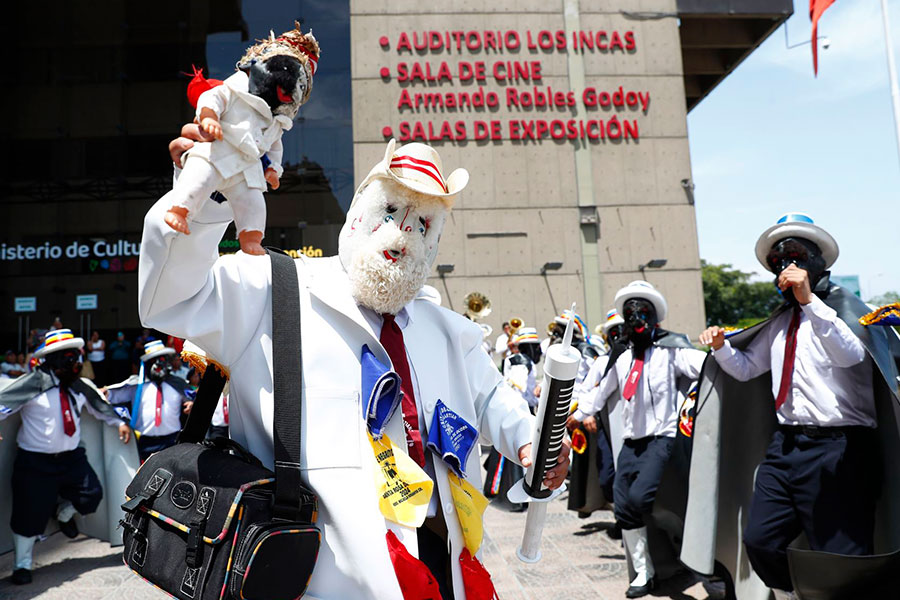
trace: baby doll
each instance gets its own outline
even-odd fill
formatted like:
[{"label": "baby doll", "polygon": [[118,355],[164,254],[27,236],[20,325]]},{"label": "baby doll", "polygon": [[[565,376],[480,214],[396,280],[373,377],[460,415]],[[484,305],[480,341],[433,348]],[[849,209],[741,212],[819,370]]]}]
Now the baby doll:
[{"label": "baby doll", "polygon": [[[308,100],[319,55],[319,47],[312,33],[302,34],[297,23],[294,29],[277,38],[273,35],[249,48],[237,65],[237,72],[218,85],[202,93],[198,98],[196,119],[202,131],[213,137],[213,141],[195,143],[182,160],[184,168],[166,197],[170,207],[164,219],[171,228],[189,235],[188,216],[216,191],[229,199],[242,251],[248,254],[265,254],[261,245],[266,219],[266,209],[263,194],[267,183],[276,190],[282,171],[282,133],[291,128],[300,106]],[[266,154],[267,161],[260,160]]]}]

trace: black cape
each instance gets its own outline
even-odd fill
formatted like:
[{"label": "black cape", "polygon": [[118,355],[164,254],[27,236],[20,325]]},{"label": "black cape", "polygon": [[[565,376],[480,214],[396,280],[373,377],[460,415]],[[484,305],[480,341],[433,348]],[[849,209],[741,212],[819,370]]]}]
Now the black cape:
[{"label": "black cape", "polygon": [[[747,382],[738,382],[720,369],[714,358],[708,356],[701,374],[694,426],[688,497],[681,560],[693,570],[706,574],[727,570],[740,600],[768,599],[769,591],[752,570],[741,542],[753,491],[755,469],[763,458],[776,424],[770,372]],[[843,288],[831,285],[822,298],[861,340],[873,362],[873,384],[878,424],[878,433],[884,458],[883,491],[879,502],[876,526],[876,552],[891,554],[900,550],[900,463],[888,459],[900,455],[900,391],[898,387],[898,365],[900,361],[900,339],[891,328],[861,326],[857,319],[870,310],[863,302]],[[840,598],[839,583],[823,575],[853,577],[857,593],[867,575],[855,567],[840,568],[833,560],[835,555],[789,549],[796,588],[801,598]],[[785,304],[766,321],[729,337],[731,345],[739,350],[745,348],[771,319],[788,308]],[[874,567],[891,569],[890,560],[836,557],[860,567],[869,560]],[[890,597],[864,594],[853,597]]]}]

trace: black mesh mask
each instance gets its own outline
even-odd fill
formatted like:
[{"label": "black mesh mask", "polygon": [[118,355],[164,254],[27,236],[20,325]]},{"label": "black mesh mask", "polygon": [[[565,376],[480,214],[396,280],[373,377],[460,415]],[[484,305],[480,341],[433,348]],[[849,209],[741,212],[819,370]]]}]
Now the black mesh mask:
[{"label": "black mesh mask", "polygon": [[48,354],[44,361],[42,367],[45,371],[52,372],[59,380],[64,387],[67,387],[79,377],[82,370],[83,365],[80,351],[72,349],[55,352]]},{"label": "black mesh mask", "polygon": [[518,348],[520,353],[526,356],[535,363],[539,362],[542,356],[542,351],[540,345],[541,344],[530,343],[526,344],[519,344]]},{"label": "black mesh mask", "polygon": [[625,321],[624,332],[636,351],[642,352],[648,348],[652,342],[655,330],[659,323],[655,307],[650,301],[640,298],[632,298],[625,302],[623,308],[623,317]]},{"label": "black mesh mask", "polygon": [[624,332],[625,326],[624,324],[618,324],[611,327],[606,333],[606,342],[611,349],[614,345],[627,343],[627,339]]},{"label": "black mesh mask", "polygon": [[[824,257],[816,244],[803,238],[789,237],[781,240],[773,245],[766,257],[766,263],[775,275],[776,286],[779,275],[790,265],[794,264],[801,269],[807,271],[811,289],[816,290],[820,281],[826,273]],[[785,300],[791,303],[797,303],[794,294],[779,290]]]},{"label": "black mesh mask", "polygon": [[151,360],[149,366],[145,366],[145,368],[150,380],[155,383],[161,383],[171,371],[171,368],[168,360],[164,355]]}]

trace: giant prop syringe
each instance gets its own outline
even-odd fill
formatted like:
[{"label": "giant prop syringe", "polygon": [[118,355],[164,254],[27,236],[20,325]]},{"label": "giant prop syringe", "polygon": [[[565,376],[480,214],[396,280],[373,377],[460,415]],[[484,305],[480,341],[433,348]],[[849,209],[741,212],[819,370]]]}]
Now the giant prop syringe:
[{"label": "giant prop syringe", "polygon": [[562,343],[549,346],[544,357],[544,373],[532,444],[532,463],[526,471],[525,477],[514,485],[508,492],[508,499],[515,503],[529,502],[522,544],[517,550],[517,557],[524,562],[535,563],[541,559],[540,547],[542,531],[546,520],[547,503],[555,498],[565,490],[565,484],[556,490],[551,490],[543,485],[547,472],[554,468],[564,447],[565,427],[576,378],[582,355],[571,344],[575,314],[575,303],[567,317],[569,317]]}]

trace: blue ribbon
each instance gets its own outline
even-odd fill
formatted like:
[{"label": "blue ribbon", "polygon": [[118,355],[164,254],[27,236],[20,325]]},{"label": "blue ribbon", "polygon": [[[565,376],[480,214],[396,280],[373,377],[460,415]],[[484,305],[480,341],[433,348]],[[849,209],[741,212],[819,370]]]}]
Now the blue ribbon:
[{"label": "blue ribbon", "polygon": [[477,430],[470,424],[448,407],[439,399],[436,404],[430,429],[427,447],[440,456],[445,463],[460,477],[465,477],[464,469],[466,462],[478,436]]},{"label": "blue ribbon", "polygon": [[136,392],[132,404],[130,426],[134,430],[137,426],[140,414],[140,407],[144,382],[144,370],[145,362],[141,361],[138,377],[139,377],[139,382],[136,388]]},{"label": "blue ribbon", "polygon": [[386,367],[365,344],[362,348],[361,361],[361,390],[366,401],[365,406],[365,416],[368,429],[374,439],[378,439],[382,437],[385,425],[400,405],[401,399],[401,380],[400,376]]}]

